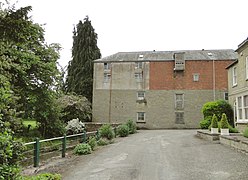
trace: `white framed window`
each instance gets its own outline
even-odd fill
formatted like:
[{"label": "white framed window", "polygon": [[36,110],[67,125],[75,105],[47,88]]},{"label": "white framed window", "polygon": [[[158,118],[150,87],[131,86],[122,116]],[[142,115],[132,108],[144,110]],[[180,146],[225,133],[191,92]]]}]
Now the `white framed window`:
[{"label": "white framed window", "polygon": [[197,73],[193,74],[193,80],[194,82],[198,82],[199,80],[199,75],[200,74]]},{"label": "white framed window", "polygon": [[175,112],[175,117],[176,115],[175,122],[177,124],[184,124],[184,112]]},{"label": "white framed window", "polygon": [[240,96],[236,98],[236,103],[237,101],[236,105],[237,121],[238,122],[248,122],[248,95],[246,94],[241,96]]},{"label": "white framed window", "polygon": [[111,64],[109,63],[104,63],[104,70],[110,70],[111,66]]},{"label": "white framed window", "polygon": [[143,100],[145,97],[145,91],[138,91],[137,94],[137,99],[139,100]]},{"label": "white framed window", "polygon": [[143,65],[143,62],[135,62],[135,69],[142,69]]},{"label": "white framed window", "polygon": [[243,100],[244,108],[243,107],[244,111],[243,109],[244,113],[244,117],[247,121],[248,119],[248,95],[244,95],[246,96],[243,96]]},{"label": "white framed window", "polygon": [[237,107],[237,112],[238,114],[237,113],[238,117],[239,120],[243,119],[242,114],[243,114],[242,111],[242,97],[238,97],[237,102],[238,102]]},{"label": "white framed window", "polygon": [[246,71],[245,69],[246,73],[246,80],[248,80],[248,56],[246,58],[245,65]]},{"label": "white framed window", "polygon": [[180,109],[184,109],[184,94],[175,94],[175,109],[179,110]]},{"label": "white framed window", "polygon": [[109,73],[104,73],[104,82],[109,82],[111,78],[111,74]]},{"label": "white framed window", "polygon": [[136,73],[134,74],[136,81],[140,81],[144,78],[143,77],[142,73]]},{"label": "white framed window", "polygon": [[234,121],[237,122],[237,112],[236,108],[237,110],[237,105],[236,101],[234,101],[233,105],[234,115],[233,113],[234,117]]},{"label": "white framed window", "polygon": [[137,112],[137,122],[145,122],[145,112]]},{"label": "white framed window", "polygon": [[228,92],[224,92],[224,100],[228,101]]},{"label": "white framed window", "polygon": [[232,73],[233,72],[232,76],[233,82],[233,86],[236,86],[237,84],[237,67],[233,67]]}]

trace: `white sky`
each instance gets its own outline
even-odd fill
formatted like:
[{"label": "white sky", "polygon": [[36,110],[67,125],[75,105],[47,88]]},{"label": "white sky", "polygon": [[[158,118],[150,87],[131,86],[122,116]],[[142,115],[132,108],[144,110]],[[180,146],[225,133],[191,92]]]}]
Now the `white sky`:
[{"label": "white sky", "polygon": [[46,32],[45,36],[47,43],[60,43],[63,49],[61,52],[61,58],[59,62],[62,66],[66,66],[69,60],[71,60],[72,37],[73,26],[88,15],[98,36],[98,46],[100,49],[103,57],[119,52],[132,51],[146,51],[187,50],[210,49],[236,49],[238,45],[247,38],[248,34],[247,12],[248,0],[19,0],[17,7],[30,5],[34,8],[31,14],[34,22],[41,24],[46,24],[44,27]]}]

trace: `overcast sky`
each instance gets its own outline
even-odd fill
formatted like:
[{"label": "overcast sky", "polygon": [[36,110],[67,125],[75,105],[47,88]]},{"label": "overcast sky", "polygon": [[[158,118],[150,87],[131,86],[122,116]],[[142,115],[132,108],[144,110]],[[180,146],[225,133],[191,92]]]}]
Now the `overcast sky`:
[{"label": "overcast sky", "polygon": [[34,8],[31,14],[34,22],[41,24],[46,24],[44,27],[46,32],[45,36],[47,43],[60,43],[63,48],[59,62],[62,66],[66,66],[69,60],[71,60],[72,36],[73,26],[88,15],[98,36],[98,46],[100,49],[103,57],[119,52],[134,51],[148,51],[187,50],[210,49],[236,49],[238,45],[248,36],[247,10],[248,4],[248,0],[20,0],[16,7],[30,5]]}]

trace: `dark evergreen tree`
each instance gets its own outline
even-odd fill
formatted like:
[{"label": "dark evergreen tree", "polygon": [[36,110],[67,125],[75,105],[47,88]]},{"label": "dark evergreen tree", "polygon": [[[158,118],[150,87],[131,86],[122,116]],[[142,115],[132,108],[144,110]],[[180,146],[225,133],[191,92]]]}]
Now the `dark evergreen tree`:
[{"label": "dark evergreen tree", "polygon": [[78,95],[82,95],[86,97],[90,102],[92,101],[93,81],[93,60],[99,59],[101,56],[100,50],[97,45],[97,35],[94,30],[87,15],[83,22],[80,20],[73,32],[73,42],[72,55],[72,59],[69,63],[68,68],[68,74],[66,80],[66,86],[65,88],[67,93],[74,93]]}]

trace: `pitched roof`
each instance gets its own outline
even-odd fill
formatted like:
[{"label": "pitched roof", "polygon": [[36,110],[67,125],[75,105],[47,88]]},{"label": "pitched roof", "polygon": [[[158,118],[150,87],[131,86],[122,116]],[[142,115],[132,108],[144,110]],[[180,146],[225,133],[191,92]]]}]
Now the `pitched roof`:
[{"label": "pitched roof", "polygon": [[94,61],[95,63],[102,62],[119,62],[123,61],[124,62],[145,61],[170,61],[174,60],[174,54],[177,53],[184,53],[184,59],[187,60],[236,60],[237,58],[237,54],[234,50],[230,49],[226,49],[222,50],[194,50],[166,51],[150,51],[130,52],[119,52],[115,54]]}]

